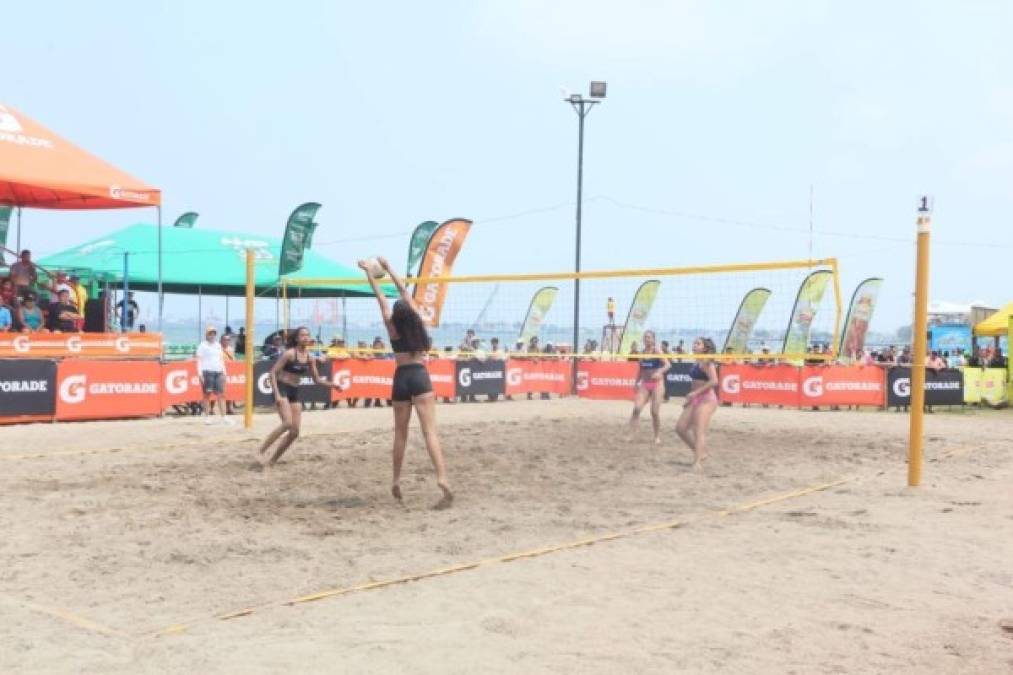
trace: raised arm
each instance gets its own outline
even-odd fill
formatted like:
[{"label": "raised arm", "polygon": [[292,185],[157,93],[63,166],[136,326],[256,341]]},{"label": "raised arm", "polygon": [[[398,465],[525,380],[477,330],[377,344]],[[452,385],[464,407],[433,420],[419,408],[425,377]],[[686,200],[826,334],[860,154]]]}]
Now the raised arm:
[{"label": "raised arm", "polygon": [[357,263],[359,268],[363,270],[374,294],[380,306],[381,313],[385,324],[389,324],[390,320],[390,309],[386,298],[383,294],[377,281],[369,271],[369,267],[365,260],[361,260]]},{"label": "raised arm", "polygon": [[417,311],[414,302],[403,281],[391,267],[385,258],[381,257],[377,260],[386,272],[387,272],[398,291],[402,300],[407,303]]}]

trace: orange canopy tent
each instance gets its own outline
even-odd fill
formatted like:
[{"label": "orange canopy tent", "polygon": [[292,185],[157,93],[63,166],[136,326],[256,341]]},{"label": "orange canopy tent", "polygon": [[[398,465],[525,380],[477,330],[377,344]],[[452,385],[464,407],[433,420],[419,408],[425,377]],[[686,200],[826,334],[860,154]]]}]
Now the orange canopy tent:
[{"label": "orange canopy tent", "polygon": [[[161,268],[161,190],[151,187],[69,142],[10,106],[0,104],[0,205],[17,206],[17,248],[20,249],[21,212],[23,208],[67,209],[100,209],[153,207],[158,210],[159,234],[159,271]],[[162,303],[161,279],[159,279],[159,325],[161,325]]]},{"label": "orange canopy tent", "polygon": [[139,181],[109,164],[77,147],[9,106],[0,105],[0,203],[21,207],[60,209],[103,209],[145,206],[156,207],[161,204],[161,191]]}]

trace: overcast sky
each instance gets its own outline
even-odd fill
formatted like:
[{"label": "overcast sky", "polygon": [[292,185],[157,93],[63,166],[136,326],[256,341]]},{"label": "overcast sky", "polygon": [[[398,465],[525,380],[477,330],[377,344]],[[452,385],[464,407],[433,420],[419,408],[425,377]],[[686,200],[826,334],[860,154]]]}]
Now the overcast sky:
[{"label": "overcast sky", "polygon": [[[910,323],[915,203],[921,193],[935,196],[932,299],[1004,303],[1012,298],[1009,263],[1013,248],[1013,4],[1006,2],[623,2],[521,1],[408,3],[254,2],[44,2],[8,4],[3,10],[5,67],[0,72],[0,100],[163,191],[166,221],[188,209],[201,212],[200,226],[280,235],[289,211],[301,201],[322,201],[316,248],[341,262],[380,252],[402,261],[411,228],[421,220],[465,216],[477,221],[456,273],[560,271],[572,268],[577,117],[561,99],[560,86],[585,93],[589,79],[608,80],[608,99],[588,117],[585,174],[585,269],[806,258],[809,252],[809,194],[814,190],[814,255],[840,257],[846,295],[868,275],[887,278],[874,330]],[[88,213],[31,211],[25,214],[23,243],[42,255],[151,216],[142,211]]]}]

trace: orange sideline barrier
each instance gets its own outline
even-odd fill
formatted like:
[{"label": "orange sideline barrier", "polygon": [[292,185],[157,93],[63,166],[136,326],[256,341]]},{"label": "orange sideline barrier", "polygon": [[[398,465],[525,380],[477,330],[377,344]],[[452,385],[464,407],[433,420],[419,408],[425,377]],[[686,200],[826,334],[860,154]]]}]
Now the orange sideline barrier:
[{"label": "orange sideline barrier", "polygon": [[[178,361],[163,364],[161,368],[162,393],[161,406],[163,410],[174,405],[179,405],[202,400],[202,390],[198,375],[195,361]],[[243,401],[245,397],[245,367],[242,361],[226,361],[226,376],[225,399],[229,401]]]},{"label": "orange sideline barrier", "polygon": [[389,399],[391,395],[395,363],[392,359],[343,359],[331,361],[331,378],[342,388],[332,389],[331,400],[335,401],[352,398],[370,398]]},{"label": "orange sideline barrier", "polygon": [[434,394],[438,399],[454,399],[456,395],[456,365],[454,360],[450,359],[435,359],[427,362],[426,366],[432,382]]},{"label": "orange sideline barrier", "polygon": [[163,345],[160,333],[2,333],[0,337],[0,358],[161,358]]},{"label": "orange sideline barrier", "polygon": [[807,366],[800,368],[785,364],[765,366],[738,364],[727,364],[720,367],[720,396],[722,401],[732,403],[780,405],[793,407],[804,406],[852,405],[863,406],[884,406],[886,402],[886,372],[878,367],[846,366]]},{"label": "orange sideline barrier", "polygon": [[161,363],[150,361],[105,361],[65,360],[58,364],[56,383],[56,420],[110,419],[161,414]]},{"label": "orange sideline barrier", "polygon": [[612,362],[582,361],[578,363],[577,390],[578,396],[591,399],[618,400],[632,400],[635,395],[635,385],[639,364],[632,362]]},{"label": "orange sideline barrier", "polygon": [[553,393],[563,395],[571,394],[572,369],[570,361],[550,360],[508,359],[506,365],[506,383],[505,390],[507,395],[527,393]]}]

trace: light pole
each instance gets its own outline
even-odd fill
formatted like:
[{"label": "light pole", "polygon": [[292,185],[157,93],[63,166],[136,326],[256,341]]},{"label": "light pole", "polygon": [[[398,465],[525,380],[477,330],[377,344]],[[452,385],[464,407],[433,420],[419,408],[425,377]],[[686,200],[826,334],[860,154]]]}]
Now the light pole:
[{"label": "light pole", "polygon": [[[579,120],[577,188],[576,215],[575,272],[579,274],[581,270],[581,232],[582,198],[583,159],[584,145],[584,120],[593,107],[606,97],[606,81],[591,81],[589,89],[589,98],[585,98],[579,94],[572,94],[564,97],[564,101],[570,103],[577,115]],[[580,306],[580,277],[574,279],[574,305],[573,354],[577,355],[579,348]],[[576,395],[577,375],[576,359],[574,359],[573,378],[573,390]]]}]

